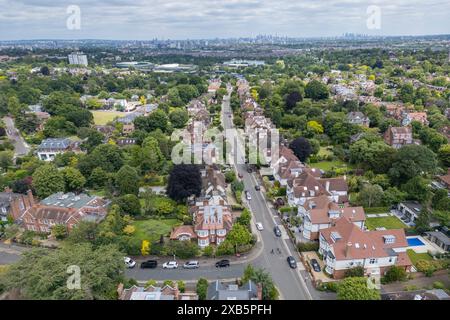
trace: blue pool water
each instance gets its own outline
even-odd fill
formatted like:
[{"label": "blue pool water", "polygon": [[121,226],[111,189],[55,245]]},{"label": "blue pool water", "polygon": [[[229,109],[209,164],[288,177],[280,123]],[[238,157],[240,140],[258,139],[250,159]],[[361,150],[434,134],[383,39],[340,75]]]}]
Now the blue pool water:
[{"label": "blue pool water", "polygon": [[425,244],[418,238],[408,238],[407,240],[408,246],[421,246]]}]

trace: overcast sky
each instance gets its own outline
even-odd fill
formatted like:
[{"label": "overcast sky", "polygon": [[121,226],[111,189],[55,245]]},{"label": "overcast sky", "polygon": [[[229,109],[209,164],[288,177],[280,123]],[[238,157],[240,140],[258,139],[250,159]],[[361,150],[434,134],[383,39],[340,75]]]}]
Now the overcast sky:
[{"label": "overcast sky", "polygon": [[[246,37],[267,34],[295,37],[333,36],[348,32],[381,35],[403,35],[446,34],[450,33],[450,0],[445,0],[0,0],[0,40],[23,39],[78,39],[82,38],[99,39],[132,39],[145,40],[155,38],[166,39]],[[371,5],[377,5],[381,11],[381,29],[371,29],[367,28],[367,8]],[[66,9],[71,5],[78,5],[81,11],[81,20],[80,29],[71,30],[67,28],[67,21],[70,16]]]}]

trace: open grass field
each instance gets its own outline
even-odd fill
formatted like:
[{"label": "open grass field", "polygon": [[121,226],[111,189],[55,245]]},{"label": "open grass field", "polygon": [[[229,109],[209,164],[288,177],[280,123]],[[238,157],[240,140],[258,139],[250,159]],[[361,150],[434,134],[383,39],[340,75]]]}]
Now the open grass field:
[{"label": "open grass field", "polygon": [[183,224],[179,220],[175,219],[160,219],[162,220],[154,219],[148,219],[146,220],[138,220],[133,222],[133,226],[136,228],[134,236],[140,240],[150,240],[154,241],[159,239],[161,235],[166,236],[170,233],[173,227]]},{"label": "open grass field", "polygon": [[125,115],[126,114],[125,112],[113,111],[103,111],[98,110],[90,112],[93,114],[94,119],[94,123],[97,125],[105,125],[109,122],[114,120],[117,117],[121,117]]},{"label": "open grass field", "polygon": [[379,217],[367,218],[365,223],[367,227],[371,230],[375,230],[377,228],[383,227],[387,229],[395,229],[408,228],[408,226],[406,225],[400,220],[396,217],[392,216],[388,216],[386,217]]}]

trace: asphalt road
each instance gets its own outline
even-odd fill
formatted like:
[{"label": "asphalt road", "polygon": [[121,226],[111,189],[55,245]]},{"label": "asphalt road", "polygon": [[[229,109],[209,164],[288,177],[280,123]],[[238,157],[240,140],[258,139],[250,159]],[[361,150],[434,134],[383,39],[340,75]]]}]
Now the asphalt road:
[{"label": "asphalt road", "polygon": [[15,126],[14,121],[11,117],[7,116],[6,115],[3,119],[6,127],[7,134],[9,139],[12,140],[15,150],[15,155],[17,156],[26,155],[30,151],[30,147],[28,145],[24,140]]}]

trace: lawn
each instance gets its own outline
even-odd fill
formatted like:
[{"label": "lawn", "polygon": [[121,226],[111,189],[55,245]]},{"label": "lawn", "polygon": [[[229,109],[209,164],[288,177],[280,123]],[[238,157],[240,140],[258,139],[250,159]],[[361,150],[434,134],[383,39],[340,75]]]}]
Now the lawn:
[{"label": "lawn", "polygon": [[345,163],[345,162],[338,160],[334,160],[336,161],[322,161],[315,163],[311,163],[310,166],[311,167],[320,169],[326,171],[328,171],[339,168],[345,168],[350,169],[351,167],[350,165]]},{"label": "lawn", "polygon": [[416,265],[417,261],[422,260],[432,260],[432,257],[427,253],[417,253],[413,250],[411,249],[407,249],[407,253],[413,265]]},{"label": "lawn", "polygon": [[395,229],[408,228],[408,226],[404,224],[401,220],[394,216],[389,216],[385,217],[379,217],[367,218],[365,223],[367,227],[371,230],[375,230],[377,228],[383,227],[387,229]]},{"label": "lawn", "polygon": [[179,220],[175,219],[160,219],[162,220],[154,219],[149,219],[145,220],[138,220],[133,222],[133,225],[136,229],[134,235],[137,238],[141,240],[154,240],[152,241],[159,240],[161,235],[166,236],[169,234],[174,226],[177,226],[183,224]]},{"label": "lawn", "polygon": [[116,117],[120,117],[125,115],[126,113],[125,112],[113,111],[90,111],[93,115],[94,119],[94,123],[97,125],[104,125],[111,121],[113,121]]}]

